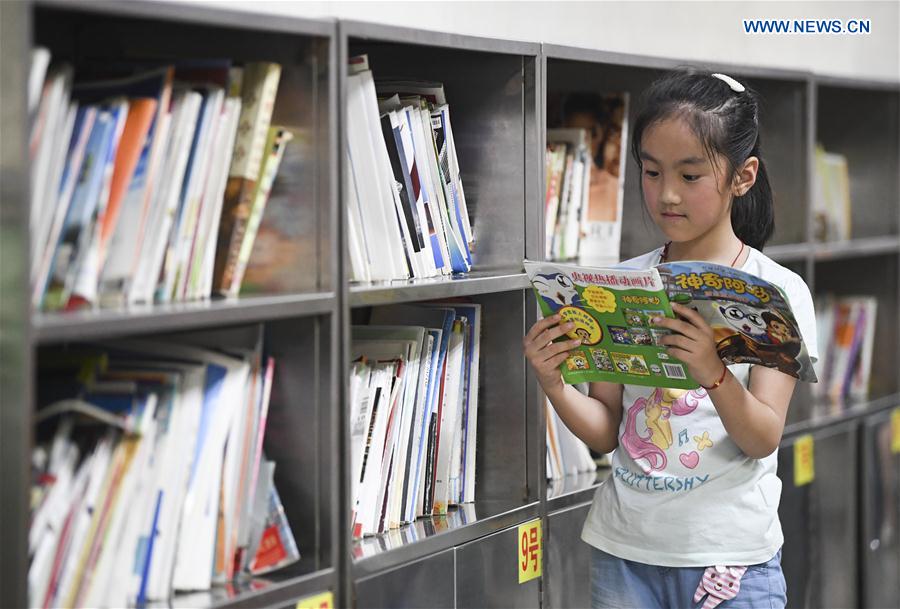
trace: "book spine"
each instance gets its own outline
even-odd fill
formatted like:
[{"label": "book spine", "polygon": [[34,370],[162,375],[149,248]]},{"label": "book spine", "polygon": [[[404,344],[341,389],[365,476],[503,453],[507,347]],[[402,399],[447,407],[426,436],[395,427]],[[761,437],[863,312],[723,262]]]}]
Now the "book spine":
[{"label": "book spine", "polygon": [[86,234],[90,219],[99,198],[102,185],[104,163],[113,140],[114,118],[110,112],[102,111],[98,115],[93,127],[67,215],[62,228],[59,241],[54,247],[55,251],[49,271],[48,285],[42,301],[43,308],[52,310],[60,308],[66,304],[71,290],[71,284],[74,278],[74,266],[81,249],[88,246],[85,242],[90,236]]},{"label": "book spine", "polygon": [[267,145],[266,149],[268,153],[264,160],[259,182],[254,193],[254,199],[232,277],[231,283],[228,287],[228,296],[237,296],[247,268],[252,250],[273,185],[284,154],[285,147],[292,138],[291,132],[273,126],[270,130],[271,145]]},{"label": "book spine", "polygon": [[[115,159],[111,182],[109,198],[100,231],[100,252],[102,261],[118,221],[124,197],[132,182],[140,160],[144,160],[149,150],[147,140],[151,125],[156,114],[157,100],[149,98],[137,98],[129,101],[128,111]],[[145,161],[141,166],[142,170],[147,167]]]},{"label": "book spine", "polygon": [[220,294],[226,294],[232,285],[254,200],[254,196],[265,151],[265,145],[277,93],[281,67],[273,63],[256,63],[247,66],[244,73],[242,107],[237,136],[226,188],[222,216],[219,226],[213,273],[213,292]]},{"label": "book spine", "polygon": [[76,182],[82,174],[82,163],[97,113],[96,109],[92,107],[78,109],[59,193],[57,205],[49,232],[43,248],[35,275],[32,296],[33,307],[39,307],[46,289],[53,260],[73,198]]}]

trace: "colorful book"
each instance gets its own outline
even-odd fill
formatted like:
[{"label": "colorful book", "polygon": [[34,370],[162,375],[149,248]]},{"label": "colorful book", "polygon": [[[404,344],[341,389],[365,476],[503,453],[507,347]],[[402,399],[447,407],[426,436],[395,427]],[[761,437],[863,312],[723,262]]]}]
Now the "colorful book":
[{"label": "colorful book", "polygon": [[816,376],[794,314],[780,289],[767,281],[731,267],[698,261],[670,262],[645,270],[585,267],[558,263],[525,261],[525,266],[544,317],[559,313],[563,321],[572,321],[576,326],[559,340],[581,339],[581,343],[560,367],[565,382],[569,384],[598,381],[686,389],[698,388],[699,383],[689,375],[687,365],[668,354],[659,342],[669,331],[654,324],[652,320],[657,317],[674,318],[671,302],[691,307],[701,315],[713,329],[718,354],[726,364],[746,363],[770,367],[803,381],[816,382]]},{"label": "colorful book", "polygon": [[255,575],[263,574],[286,566],[299,560],[300,556],[290,525],[285,515],[283,506],[276,488],[273,484],[269,489],[268,498],[268,515],[265,522],[265,527],[254,558],[249,567],[249,571]]},{"label": "colorful book", "polygon": [[42,300],[43,308],[53,310],[63,308],[68,301],[75,279],[76,263],[84,249],[89,246],[91,236],[88,229],[101,196],[106,160],[113,145],[117,120],[113,113],[107,110],[101,110],[97,116],[85,149],[84,158],[74,189],[71,201],[57,243],[52,245],[54,252],[50,266],[48,284]]},{"label": "colorful book", "polygon": [[85,237],[84,246],[80,248],[73,267],[70,294],[64,306],[68,310],[73,310],[98,303],[98,286],[102,263],[101,258],[102,229],[105,219],[116,156],[123,132],[128,110],[128,102],[123,97],[110,102],[107,106],[114,120],[113,135],[103,166],[100,190],[89,221],[84,230]]},{"label": "colorful book", "polygon": [[257,234],[287,145],[293,137],[292,132],[280,127],[270,127],[263,160],[253,199],[252,205],[231,282],[227,287],[227,296],[236,297],[240,290]]},{"label": "colorful book", "polygon": [[266,150],[265,146],[276,98],[281,71],[281,66],[275,63],[259,63],[248,63],[244,68],[242,80],[242,103],[237,137],[232,155],[215,252],[212,290],[218,294],[227,294],[230,290],[239,260],[248,223],[254,204],[254,196]]},{"label": "colorful book", "polygon": [[124,128],[115,159],[109,197],[100,231],[101,260],[103,259],[114,229],[118,221],[123,198],[131,182],[144,148],[151,125],[157,111],[157,100],[150,98],[136,98],[130,100]]},{"label": "colorful book", "polygon": [[77,108],[71,137],[61,178],[56,206],[49,221],[46,237],[40,236],[41,242],[36,252],[36,259],[33,280],[32,302],[35,307],[39,307],[48,283],[51,266],[68,213],[75,187],[82,175],[82,164],[97,114],[97,108],[89,106]]}]

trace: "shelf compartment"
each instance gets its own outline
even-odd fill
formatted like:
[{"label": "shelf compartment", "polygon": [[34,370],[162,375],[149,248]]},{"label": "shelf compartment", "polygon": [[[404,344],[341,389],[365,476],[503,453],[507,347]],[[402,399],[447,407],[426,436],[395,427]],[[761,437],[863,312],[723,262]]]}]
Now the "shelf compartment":
[{"label": "shelf compartment", "polygon": [[581,540],[581,532],[591,504],[583,504],[554,511],[548,510],[546,537],[550,540],[545,549],[544,606],[557,607],[590,607],[590,588],[584,583],[590,579],[591,546]]},{"label": "shelf compartment", "polygon": [[879,396],[896,393],[900,387],[897,371],[900,367],[900,344],[897,339],[900,334],[900,319],[897,314],[900,303],[900,291],[897,286],[900,275],[900,259],[895,250],[890,253],[874,254],[863,258],[852,257],[818,260],[814,268],[815,282],[815,298],[827,294],[834,294],[839,297],[860,295],[873,296],[877,299],[876,326],[874,342],[870,386],[870,395]]},{"label": "shelf compartment", "polygon": [[[195,594],[177,594],[172,606],[211,607],[252,607],[282,604],[317,591],[331,590],[339,592],[337,584],[339,491],[337,460],[330,458],[337,451],[338,417],[331,405],[336,401],[337,379],[334,365],[338,324],[335,314],[324,315],[279,319],[268,318],[264,322],[200,329],[197,324],[185,331],[153,336],[152,342],[198,346],[206,349],[243,352],[253,349],[262,340],[264,356],[275,358],[275,368],[264,437],[264,455],[276,463],[274,480],[300,553],[299,561],[265,576],[242,580]],[[47,357],[52,363],[71,346],[49,345],[37,350],[35,358],[38,365]],[[44,404],[57,399],[51,383],[42,383],[39,373],[35,403]],[[113,349],[121,341],[114,339],[94,343],[102,350]]]},{"label": "shelf compartment", "polygon": [[[897,557],[900,553],[900,541],[897,536],[890,534],[890,523],[900,522],[900,476],[896,475],[900,467],[900,454],[890,449],[891,427],[891,411],[884,411],[862,419],[860,427],[860,484],[859,535],[857,549],[860,562],[862,607],[900,607],[900,586],[882,585],[896,577]],[[893,476],[885,475],[889,472],[895,472]]]},{"label": "shelf compartment", "polygon": [[[538,149],[536,81],[538,76],[540,44],[485,39],[382,25],[343,21],[338,24],[343,63],[349,57],[366,54],[375,79],[425,80],[443,83],[452,118],[453,134],[468,211],[474,233],[473,272],[513,268],[520,273],[522,259],[526,256],[528,213],[541,201],[539,168],[544,167]],[[342,76],[342,90],[346,96],[346,77]],[[344,162],[344,173],[350,170]]]},{"label": "shelf compartment", "polygon": [[876,86],[872,83],[853,83],[841,80],[816,77],[816,140],[828,151],[846,156],[850,187],[851,215],[850,233],[854,239],[872,237],[900,235],[900,182],[897,169],[900,163],[900,87],[893,85]]},{"label": "shelf compartment", "polygon": [[788,606],[829,607],[854,607],[858,598],[857,565],[857,493],[855,486],[859,471],[859,453],[858,422],[851,421],[844,424],[813,430],[815,477],[812,482],[798,487],[795,483],[795,439],[785,439],[780,445],[777,473],[782,482],[781,498],[778,511],[785,539],[782,566],[787,583]]},{"label": "shelf compartment", "polygon": [[97,73],[106,74],[111,66],[165,66],[194,62],[230,60],[236,65],[257,61],[276,62],[282,67],[271,124],[283,126],[294,134],[279,169],[248,264],[242,288],[244,296],[279,296],[334,291],[338,288],[336,184],[332,175],[336,170],[336,78],[332,63],[335,27],[333,23],[248,14],[190,6],[182,7],[146,2],[125,3],[80,1],[64,2],[39,0],[33,7],[31,44],[49,48],[53,62],[72,64],[76,80]]},{"label": "shelf compartment", "polygon": [[354,584],[357,609],[381,609],[387,607],[428,607],[432,609],[456,609],[456,550],[451,548],[418,559],[387,571],[355,580]]},{"label": "shelf compartment", "polygon": [[32,337],[35,342],[41,344],[57,343],[78,340],[88,340],[127,335],[136,335],[179,330],[329,313],[336,312],[336,300],[333,293],[303,295],[258,297],[224,300],[211,300],[163,305],[154,305],[117,310],[103,309],[62,313],[37,313],[32,320]]},{"label": "shelf compartment", "polygon": [[[810,75],[803,72],[703,63],[701,68],[731,74],[758,92],[760,97],[761,141],[772,187],[776,194],[774,244],[800,243],[806,240],[806,207],[794,203],[806,201],[809,189],[806,162],[809,145],[809,99]],[[545,44],[546,75],[545,108],[553,96],[582,91],[601,94],[629,93],[628,123],[633,124],[640,94],[655,80],[669,71],[683,67],[684,63],[673,60],[636,56]],[[642,254],[666,240],[645,211],[641,194],[638,166],[630,155],[631,137],[628,133],[624,182],[621,254],[623,260]]]},{"label": "shelf compartment", "polygon": [[[523,582],[519,581],[520,566],[512,570],[512,553],[520,554],[522,545],[518,527],[514,526],[457,547],[455,551],[456,593],[456,609],[482,609],[486,607],[541,607],[541,591],[543,584],[543,576]],[[534,560],[529,552],[529,560]]]},{"label": "shelf compartment", "polygon": [[472,504],[450,509],[447,517],[436,517],[421,519],[400,529],[358,541],[353,544],[352,551],[355,559],[352,566],[354,580],[383,572],[406,563],[449,549],[535,518],[539,517],[541,505],[537,502],[525,503],[513,501],[489,500],[477,500]]},{"label": "shelf compartment", "polygon": [[527,289],[530,285],[527,275],[513,270],[507,272],[485,271],[477,271],[464,275],[441,278],[426,278],[392,282],[378,285],[358,285],[350,287],[350,303],[352,307],[370,306],[448,298]]},{"label": "shelf compartment", "polygon": [[[402,529],[351,543],[353,554],[369,575],[400,563],[463,543],[536,515],[539,504],[539,470],[528,432],[535,428],[538,414],[534,400],[527,400],[525,363],[520,349],[510,347],[520,344],[524,334],[526,303],[526,292],[518,290],[477,295],[470,300],[482,306],[477,432],[475,464],[475,503],[455,510],[445,519],[422,519]],[[356,323],[368,322],[366,308],[353,311]]]}]

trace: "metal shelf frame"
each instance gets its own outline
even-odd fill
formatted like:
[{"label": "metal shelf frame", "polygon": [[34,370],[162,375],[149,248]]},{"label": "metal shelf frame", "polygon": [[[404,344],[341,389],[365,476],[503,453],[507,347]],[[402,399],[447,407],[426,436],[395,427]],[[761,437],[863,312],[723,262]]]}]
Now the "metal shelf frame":
[{"label": "metal shelf frame", "polygon": [[[3,528],[0,561],[5,583],[0,593],[0,606],[27,606],[27,525],[36,369],[40,352],[66,343],[174,333],[229,336],[227,327],[278,329],[288,338],[300,331],[298,349],[275,336],[271,343],[284,364],[298,363],[312,372],[291,376],[307,382],[305,402],[318,401],[313,417],[303,425],[314,430],[316,441],[309,446],[325,448],[324,455],[308,454],[302,473],[313,486],[315,500],[299,506],[297,482],[285,486],[283,497],[285,508],[295,515],[294,528],[301,528],[296,514],[311,514],[308,531],[300,529],[301,562],[269,578],[199,594],[173,596],[172,605],[225,608],[285,606],[307,596],[330,589],[340,601],[338,486],[339,469],[333,456],[338,443],[338,417],[329,414],[338,394],[338,340],[341,308],[334,278],[338,277],[337,224],[337,127],[336,28],[335,22],[268,16],[256,13],[152,2],[30,0],[2,4],[2,61],[4,132],[0,165],[3,187],[0,220],[3,264],[0,270],[0,304],[2,373],[0,443],[3,457],[0,469]],[[215,38],[235,40],[234,59],[279,52],[264,48],[267,35],[293,41],[309,61],[302,74],[310,79],[310,134],[315,138],[315,183],[309,183],[316,219],[312,227],[316,261],[304,271],[313,273],[320,291],[160,305],[51,314],[32,311],[29,299],[29,203],[25,95],[29,53],[38,27],[71,27],[96,21],[113,34],[119,26],[147,29],[167,24],[195,34],[195,40],[179,39],[172,49],[198,48]],[[284,404],[273,401],[271,414],[285,419]],[[285,373],[276,375],[276,384],[291,384]]]},{"label": "metal shelf frame", "polygon": [[54,314],[36,314],[32,320],[34,341],[39,344],[47,344],[75,341],[93,340],[121,336],[136,336],[145,334],[249,323],[255,323],[270,320],[328,314],[336,314],[336,296],[332,293],[318,294],[257,297],[243,299],[202,301],[117,310],[96,310]]},{"label": "metal shelf frame", "polygon": [[511,271],[507,273],[499,272],[477,271],[465,275],[443,278],[411,280],[407,282],[393,282],[388,285],[363,285],[350,287],[350,301],[352,307],[361,307],[439,299],[443,299],[528,289],[530,285],[526,273]]},{"label": "metal shelf frame", "polygon": [[[344,66],[351,55],[367,53],[374,74],[399,75],[443,82],[454,114],[454,133],[460,153],[461,169],[478,242],[473,271],[463,276],[352,286],[345,273],[343,282],[345,319],[343,347],[348,354],[351,311],[376,306],[470,296],[484,305],[485,323],[509,340],[520,341],[532,315],[522,302],[530,302],[530,285],[522,269],[522,259],[534,256],[541,201],[539,168],[543,168],[539,136],[540,45],[341,20],[338,25],[339,65]],[[501,483],[499,453],[479,445],[477,466],[479,485],[475,521],[422,520],[392,532],[355,542],[348,539],[346,556],[365,555],[346,562],[345,598],[355,598],[363,582],[416,561],[423,561],[539,516],[540,459],[542,455],[542,421],[536,393],[525,390],[523,403],[504,403],[491,383],[501,383],[500,377],[486,383],[488,365],[482,365],[482,386],[479,401],[479,436],[484,425],[507,437],[494,439],[497,447],[508,446],[512,459],[506,467],[521,467],[524,471],[510,471],[499,488],[488,488],[490,480]],[[515,386],[530,383],[530,372],[518,363],[500,375]],[[493,422],[503,410],[511,410],[511,423],[503,433]],[[499,306],[511,306],[506,320],[491,320]],[[500,343],[482,342],[482,355],[494,348],[500,358]],[[346,112],[346,81],[341,77],[341,106]],[[344,422],[343,438],[349,442],[349,423]],[[341,245],[342,255],[348,260],[346,244]],[[349,498],[349,484],[343,484],[343,492]],[[506,125],[502,134],[492,125]],[[341,466],[348,481],[348,463]],[[347,138],[342,125],[340,135],[343,143]]]}]

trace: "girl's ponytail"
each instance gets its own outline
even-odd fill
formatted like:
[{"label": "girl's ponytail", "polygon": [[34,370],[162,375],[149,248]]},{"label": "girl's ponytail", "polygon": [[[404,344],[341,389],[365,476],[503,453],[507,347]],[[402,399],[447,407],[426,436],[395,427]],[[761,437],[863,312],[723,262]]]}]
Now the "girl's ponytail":
[{"label": "girl's ponytail", "polygon": [[756,156],[759,160],[756,180],[753,186],[742,196],[734,198],[732,202],[731,215],[732,226],[735,233],[744,243],[756,249],[761,250],[774,231],[774,197],[768,177],[766,168],[759,149],[759,139],[754,147],[750,156]]}]

